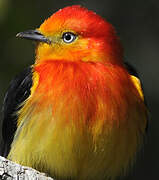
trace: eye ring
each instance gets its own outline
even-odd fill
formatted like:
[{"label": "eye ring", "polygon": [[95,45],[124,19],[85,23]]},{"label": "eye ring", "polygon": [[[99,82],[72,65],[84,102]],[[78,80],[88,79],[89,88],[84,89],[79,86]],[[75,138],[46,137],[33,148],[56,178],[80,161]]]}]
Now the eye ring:
[{"label": "eye ring", "polygon": [[63,34],[62,37],[63,41],[66,43],[72,43],[76,38],[77,37],[74,33],[70,32],[67,32]]}]

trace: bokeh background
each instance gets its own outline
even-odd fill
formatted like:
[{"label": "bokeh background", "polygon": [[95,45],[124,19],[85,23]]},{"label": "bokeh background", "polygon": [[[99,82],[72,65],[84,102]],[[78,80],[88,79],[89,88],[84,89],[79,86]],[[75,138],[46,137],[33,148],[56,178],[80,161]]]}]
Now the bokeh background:
[{"label": "bokeh background", "polygon": [[29,0],[25,1],[19,0],[0,0],[0,101],[2,105],[4,95],[10,81],[15,75],[23,70],[27,66],[34,62],[34,45],[29,41],[21,40],[14,38],[17,32],[36,28],[42,23],[44,19],[50,16],[55,11],[68,5],[76,4],[80,4],[96,12],[104,17],[114,25],[119,35],[125,50],[125,59],[136,67],[142,80],[144,86],[145,94],[151,115],[151,117],[148,134],[144,149],[140,154],[134,168],[126,179],[129,180],[159,180],[159,102],[159,0],[135,0],[131,1],[125,0],[120,1],[114,0],[81,0],[83,1],[75,0],[34,0]]}]

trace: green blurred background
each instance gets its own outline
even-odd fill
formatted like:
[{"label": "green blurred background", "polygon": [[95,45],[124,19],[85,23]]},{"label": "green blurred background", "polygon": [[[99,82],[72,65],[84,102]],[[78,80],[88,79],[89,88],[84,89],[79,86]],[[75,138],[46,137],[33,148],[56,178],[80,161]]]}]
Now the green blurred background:
[{"label": "green blurred background", "polygon": [[125,0],[120,1],[114,0],[84,0],[80,1],[76,0],[40,0],[29,0],[25,1],[19,0],[0,0],[0,101],[2,106],[4,94],[7,89],[9,83],[12,78],[26,67],[34,62],[34,46],[30,41],[20,40],[15,38],[16,33],[21,31],[38,28],[40,24],[55,11],[68,5],[76,4],[80,4],[95,11],[104,17],[114,25],[119,35],[125,50],[125,59],[136,67],[139,72],[143,82],[146,97],[151,114],[151,122],[150,122],[148,135],[144,149],[139,156],[135,166],[127,180],[159,180],[159,123],[158,119],[159,97],[159,41],[159,0],[135,0],[131,1]]}]

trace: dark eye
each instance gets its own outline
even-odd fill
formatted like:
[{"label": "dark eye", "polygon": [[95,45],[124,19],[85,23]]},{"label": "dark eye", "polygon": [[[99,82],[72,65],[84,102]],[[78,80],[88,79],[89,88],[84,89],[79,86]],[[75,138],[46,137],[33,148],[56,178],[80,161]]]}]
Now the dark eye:
[{"label": "dark eye", "polygon": [[70,32],[67,32],[63,34],[62,38],[65,43],[71,43],[76,39],[76,35]]}]

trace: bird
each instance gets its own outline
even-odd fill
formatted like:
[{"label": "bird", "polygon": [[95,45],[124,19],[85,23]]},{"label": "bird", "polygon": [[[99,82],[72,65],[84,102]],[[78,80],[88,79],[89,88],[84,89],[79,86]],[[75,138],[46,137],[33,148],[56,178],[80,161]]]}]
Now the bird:
[{"label": "bird", "polygon": [[146,104],[141,81],[134,67],[125,61],[123,48],[114,27],[106,20],[91,10],[79,5],[72,5],[59,10],[41,24],[39,28],[18,33],[18,38],[31,40],[35,42],[35,63],[16,76],[11,82],[5,96],[3,105],[2,132],[3,143],[1,143],[1,155],[17,163],[34,168],[51,176],[58,180],[113,180],[126,175],[128,171],[135,162],[137,154],[144,143],[148,121],[148,109]]}]

